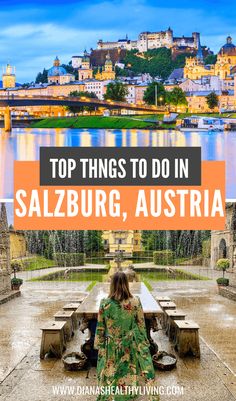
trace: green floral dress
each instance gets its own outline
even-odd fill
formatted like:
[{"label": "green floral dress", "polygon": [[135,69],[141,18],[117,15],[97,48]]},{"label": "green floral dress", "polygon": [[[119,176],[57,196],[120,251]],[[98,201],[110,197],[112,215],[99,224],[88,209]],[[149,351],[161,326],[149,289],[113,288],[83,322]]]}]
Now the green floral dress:
[{"label": "green floral dress", "polygon": [[[153,382],[155,374],[151,356],[149,349],[149,343],[147,337],[144,316],[141,304],[139,298],[131,298],[121,303],[108,298],[101,301],[95,339],[95,348],[98,349],[98,362],[97,367],[98,383],[100,387],[113,387],[118,388],[135,387],[140,385],[139,380],[143,377],[148,384]],[[130,400],[134,398],[129,395],[116,395],[110,396],[100,394],[97,401],[108,401],[112,400],[119,401]]]}]

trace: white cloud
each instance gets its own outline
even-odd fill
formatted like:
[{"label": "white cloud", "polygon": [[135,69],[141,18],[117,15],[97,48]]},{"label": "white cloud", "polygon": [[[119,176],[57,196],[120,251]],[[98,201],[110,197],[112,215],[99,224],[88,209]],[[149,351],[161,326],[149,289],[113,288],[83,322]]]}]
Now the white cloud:
[{"label": "white cloud", "polygon": [[72,55],[82,52],[85,48],[96,47],[97,40],[101,38],[105,40],[115,40],[128,34],[130,38],[136,38],[141,31],[148,30],[161,30],[171,26],[175,35],[190,35],[194,30],[202,33],[202,43],[209,46],[216,52],[225,41],[225,37],[230,33],[236,39],[236,30],[232,18],[224,19],[214,10],[208,11],[195,4],[193,8],[170,7],[170,2],[165,8],[144,0],[117,1],[90,2],[74,4],[70,6],[62,5],[59,10],[53,9],[49,6],[38,9],[34,8],[10,10],[10,12],[0,11],[1,26],[0,37],[0,64],[4,65],[9,61],[16,66],[18,82],[32,81],[38,72],[51,66],[54,56],[58,55],[63,63],[68,62]]}]

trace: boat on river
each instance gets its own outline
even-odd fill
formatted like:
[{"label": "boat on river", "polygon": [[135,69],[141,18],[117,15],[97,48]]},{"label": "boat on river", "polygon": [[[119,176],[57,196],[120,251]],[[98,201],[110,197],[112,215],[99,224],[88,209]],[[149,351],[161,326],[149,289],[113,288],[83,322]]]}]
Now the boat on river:
[{"label": "boat on river", "polygon": [[209,117],[195,116],[185,117],[181,122],[180,129],[182,131],[189,131],[189,129],[194,129],[194,131],[204,131],[213,132],[224,131],[225,127],[225,123],[224,119],[220,118]]}]

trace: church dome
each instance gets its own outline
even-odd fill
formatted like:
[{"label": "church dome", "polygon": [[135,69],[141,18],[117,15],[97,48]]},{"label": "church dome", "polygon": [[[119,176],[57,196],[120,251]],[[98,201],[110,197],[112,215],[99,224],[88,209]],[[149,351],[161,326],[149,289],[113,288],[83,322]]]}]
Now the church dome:
[{"label": "church dome", "polygon": [[226,44],[222,46],[219,52],[219,54],[232,56],[236,56],[236,46],[232,43],[232,39],[231,36],[228,36],[226,42]]},{"label": "church dome", "polygon": [[57,56],[54,61],[54,65],[48,71],[48,77],[59,76],[66,75],[67,73],[66,69],[65,68],[60,66],[60,61]]}]

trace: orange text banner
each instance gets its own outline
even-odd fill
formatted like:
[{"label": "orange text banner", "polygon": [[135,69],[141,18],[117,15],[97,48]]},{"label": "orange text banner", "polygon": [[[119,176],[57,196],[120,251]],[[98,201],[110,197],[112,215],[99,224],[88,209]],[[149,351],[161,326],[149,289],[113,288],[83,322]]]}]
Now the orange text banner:
[{"label": "orange text banner", "polygon": [[207,161],[202,162],[202,185],[194,187],[151,187],[147,186],[143,187],[109,187],[105,186],[73,187],[63,186],[65,187],[39,186],[39,162],[24,162],[16,161],[14,169],[14,228],[18,230],[111,230],[177,230],[223,230],[225,226],[224,206],[225,198],[225,162]]}]

